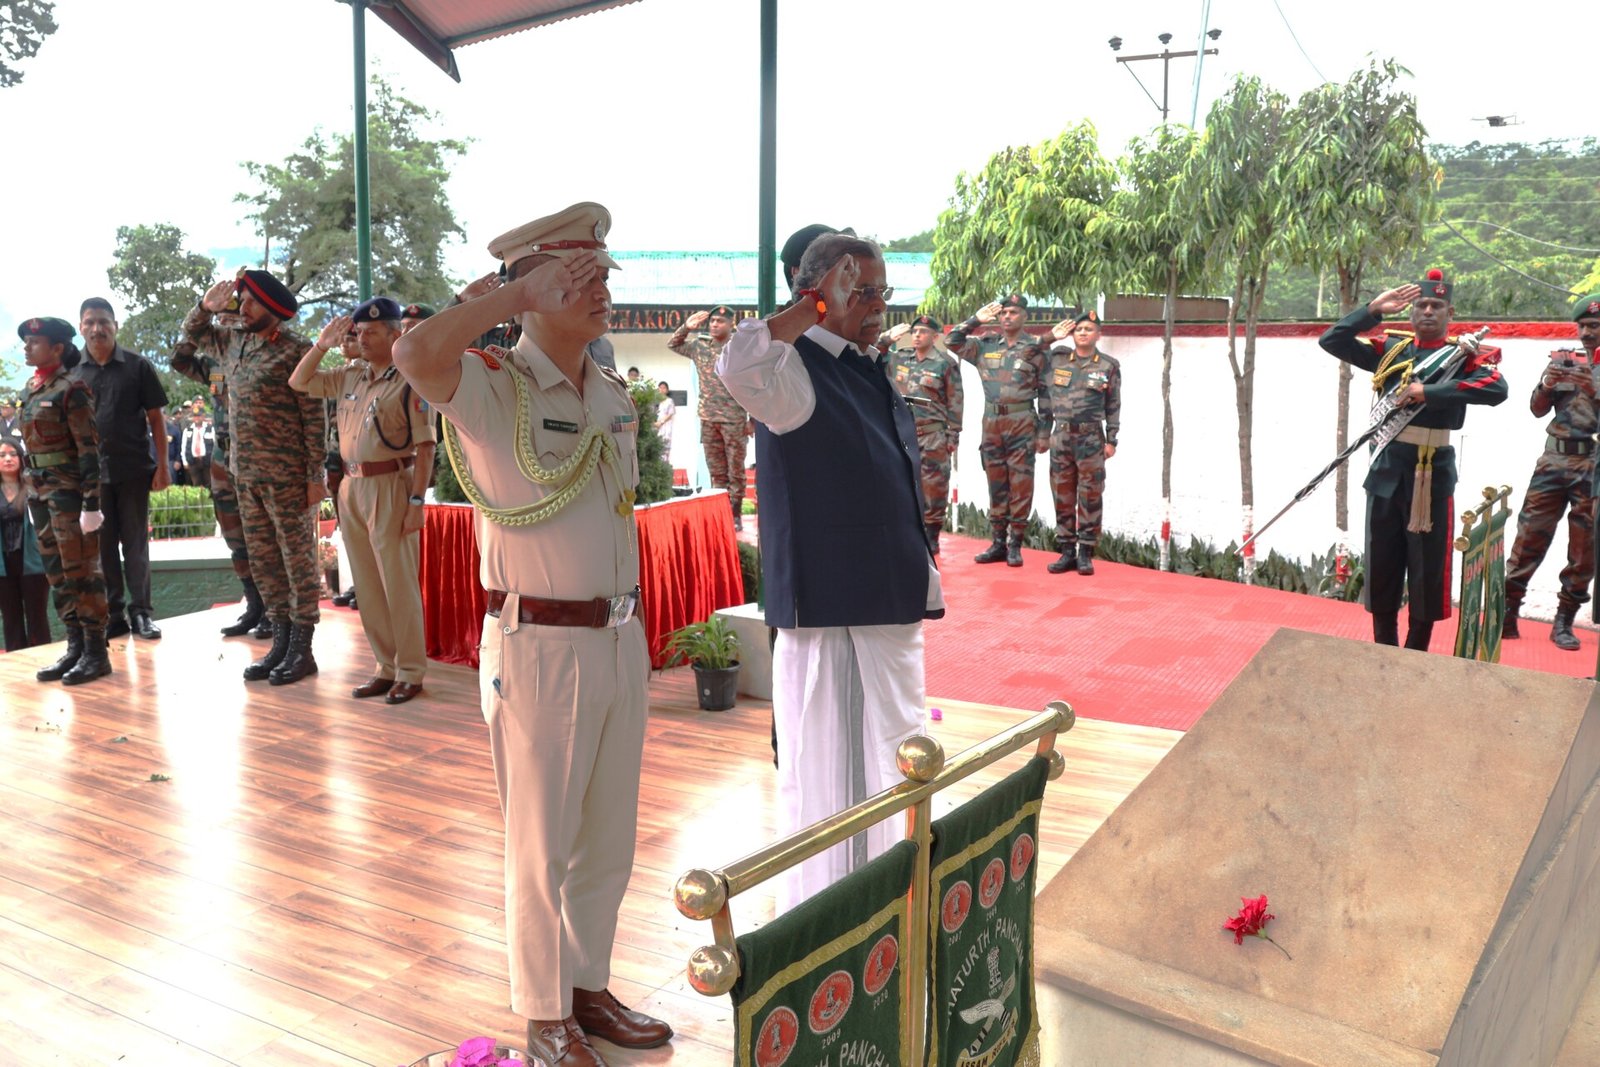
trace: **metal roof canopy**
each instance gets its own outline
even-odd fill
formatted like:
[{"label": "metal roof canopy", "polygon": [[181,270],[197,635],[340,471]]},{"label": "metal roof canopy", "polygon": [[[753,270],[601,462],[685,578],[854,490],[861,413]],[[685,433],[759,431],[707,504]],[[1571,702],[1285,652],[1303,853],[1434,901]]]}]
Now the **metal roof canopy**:
[{"label": "metal roof canopy", "polygon": [[[337,0],[352,5],[356,119],[355,144],[359,292],[363,300],[371,296],[370,210],[367,149],[365,32],[364,13],[369,8],[404,39],[458,83],[460,79],[452,49],[620,6],[638,0]],[[777,0],[760,0],[761,95],[759,159],[760,181],[758,217],[758,309],[763,316],[775,307],[776,268],[775,215]]]}]

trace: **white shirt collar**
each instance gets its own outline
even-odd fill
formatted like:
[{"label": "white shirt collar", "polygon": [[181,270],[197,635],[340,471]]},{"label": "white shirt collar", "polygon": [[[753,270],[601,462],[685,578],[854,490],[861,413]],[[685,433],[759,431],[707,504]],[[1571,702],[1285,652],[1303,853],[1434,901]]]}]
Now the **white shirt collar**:
[{"label": "white shirt collar", "polygon": [[846,348],[859,352],[855,345],[825,328],[819,323],[806,330],[804,336],[836,358],[840,356]]}]

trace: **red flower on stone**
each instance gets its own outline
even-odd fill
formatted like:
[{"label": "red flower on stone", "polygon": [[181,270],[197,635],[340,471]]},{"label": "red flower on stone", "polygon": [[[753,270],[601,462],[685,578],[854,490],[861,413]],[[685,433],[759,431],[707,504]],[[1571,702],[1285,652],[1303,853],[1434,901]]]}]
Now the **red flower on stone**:
[{"label": "red flower on stone", "polygon": [[1224,925],[1224,929],[1234,934],[1236,945],[1242,945],[1245,936],[1255,936],[1272,943],[1292,959],[1289,953],[1264,931],[1265,924],[1277,916],[1267,912],[1268,897],[1264,894],[1255,899],[1241,898],[1242,907],[1237,915],[1229,919]]}]

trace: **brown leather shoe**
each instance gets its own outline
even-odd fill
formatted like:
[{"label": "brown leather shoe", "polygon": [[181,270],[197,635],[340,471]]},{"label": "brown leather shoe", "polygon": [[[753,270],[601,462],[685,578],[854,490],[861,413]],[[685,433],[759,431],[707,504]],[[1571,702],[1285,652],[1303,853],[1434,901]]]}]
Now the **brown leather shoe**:
[{"label": "brown leather shoe", "polygon": [[365,683],[352,689],[352,695],[357,698],[367,698],[382,695],[390,691],[391,687],[395,684],[394,679],[375,677]]},{"label": "brown leather shoe", "polygon": [[644,1049],[657,1047],[666,1043],[673,1035],[673,1029],[665,1022],[625,1007],[607,989],[596,992],[573,988],[573,1017],[588,1035],[602,1038],[624,1048]]},{"label": "brown leather shoe", "polygon": [[421,683],[396,682],[388,692],[385,700],[388,705],[398,705],[410,700],[421,692],[422,688]]},{"label": "brown leather shoe", "polygon": [[529,1020],[527,1032],[528,1052],[554,1067],[606,1067],[606,1062],[593,1047],[572,1015],[563,1020],[551,1021]]}]

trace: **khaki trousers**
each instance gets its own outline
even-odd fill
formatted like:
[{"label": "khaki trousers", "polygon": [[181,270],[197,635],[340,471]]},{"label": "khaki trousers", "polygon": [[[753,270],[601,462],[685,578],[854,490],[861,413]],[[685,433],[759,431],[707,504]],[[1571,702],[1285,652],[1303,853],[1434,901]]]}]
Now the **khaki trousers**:
[{"label": "khaki trousers", "polygon": [[633,865],[642,752],[647,716],[648,654],[643,626],[637,618],[617,630],[520,625],[514,597],[508,597],[500,617],[485,617],[479,669],[481,705],[489,730],[496,782],[505,823],[506,926],[512,1009],[526,1019],[553,1020],[572,1014],[572,987],[599,991],[609,984],[611,951],[620,910]]},{"label": "khaki trousers", "polygon": [[419,685],[426,674],[426,649],[419,571],[420,530],[405,534],[403,525],[409,506],[411,471],[403,470],[373,477],[344,477],[340,489],[339,512],[346,552],[359,605],[361,622],[377,663],[378,676]]}]

